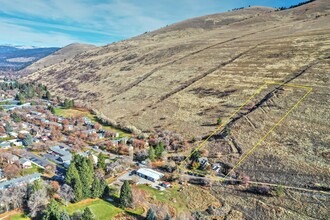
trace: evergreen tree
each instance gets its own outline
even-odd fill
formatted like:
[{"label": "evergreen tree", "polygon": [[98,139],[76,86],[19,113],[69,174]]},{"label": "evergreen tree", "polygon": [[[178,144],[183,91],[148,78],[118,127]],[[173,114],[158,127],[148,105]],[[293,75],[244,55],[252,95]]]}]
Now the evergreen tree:
[{"label": "evergreen tree", "polygon": [[149,148],[149,159],[152,161],[154,161],[156,156],[155,154],[155,150],[151,145]]},{"label": "evergreen tree", "polygon": [[17,113],[13,113],[12,115],[11,113],[11,117],[15,123],[21,122],[22,119],[21,118]]},{"label": "evergreen tree", "polygon": [[67,98],[64,100],[63,107],[66,108],[70,108],[70,103],[68,102],[70,102]]},{"label": "evergreen tree", "polygon": [[77,169],[76,168],[75,163],[76,162],[72,161],[66,173],[66,180],[65,178],[66,183],[72,187],[73,184],[75,179],[79,178],[79,174]]},{"label": "evergreen tree", "polygon": [[196,149],[192,149],[190,158],[194,163],[194,161],[198,161],[198,159],[202,156],[202,152],[201,151]]},{"label": "evergreen tree", "polygon": [[62,211],[57,202],[53,199],[52,199],[48,205],[44,213],[43,219],[46,220],[60,220],[60,216]]},{"label": "evergreen tree", "polygon": [[100,193],[100,180],[99,178],[95,178],[92,185],[91,192],[91,197],[94,198],[98,198]]},{"label": "evergreen tree", "polygon": [[49,108],[48,109],[52,112],[50,113],[55,114],[55,110],[54,106],[49,106]]},{"label": "evergreen tree", "polygon": [[169,214],[167,214],[164,220],[171,220],[171,218]]},{"label": "evergreen tree", "polygon": [[85,207],[83,214],[82,213],[82,218],[80,219],[85,220],[93,220],[94,218],[94,216],[90,209],[87,207],[86,209]]},{"label": "evergreen tree", "polygon": [[128,181],[126,180],[125,179],[124,183],[121,188],[120,197],[120,206],[123,208],[132,207],[133,203],[132,193],[131,186],[130,186]]},{"label": "evergreen tree", "polygon": [[24,146],[28,146],[32,145],[33,141],[33,139],[31,135],[30,134],[26,134],[25,137],[22,142]]},{"label": "evergreen tree", "polygon": [[84,157],[82,162],[82,166],[81,167],[77,167],[78,169],[79,174],[80,178],[83,188],[83,194],[84,198],[89,198],[91,195],[91,186],[93,182],[94,178],[94,170],[93,166],[91,162],[88,158]]},{"label": "evergreen tree", "polygon": [[164,151],[165,150],[164,145],[161,141],[156,147],[155,152],[157,158],[159,159]]},{"label": "evergreen tree", "polygon": [[73,99],[69,102],[70,108],[72,108],[74,107],[74,100]]},{"label": "evergreen tree", "polygon": [[62,211],[60,215],[60,220],[71,220],[70,216],[67,211]]},{"label": "evergreen tree", "polygon": [[70,165],[66,174],[66,183],[72,187],[75,198],[74,200],[77,202],[77,201],[81,201],[84,197],[83,192],[83,187],[76,165],[75,161],[72,161]]},{"label": "evergreen tree", "polygon": [[146,220],[157,220],[153,209],[151,208],[150,208],[147,213],[146,218]]},{"label": "evergreen tree", "polygon": [[98,160],[97,167],[103,170],[105,170],[106,166],[105,159],[106,159],[104,154],[103,153],[99,153],[98,158]]},{"label": "evergreen tree", "polygon": [[20,92],[20,93],[17,94],[15,98],[17,100],[21,103],[19,104],[24,104],[25,102],[25,98],[24,94]]},{"label": "evergreen tree", "polygon": [[7,133],[14,131],[13,130],[12,126],[7,122],[5,122],[5,129]]},{"label": "evergreen tree", "polygon": [[84,197],[83,190],[83,186],[81,182],[79,177],[76,179],[74,179],[73,186],[72,185],[74,197],[74,201],[77,202],[81,201]]},{"label": "evergreen tree", "polygon": [[51,100],[51,95],[49,91],[47,91],[46,94],[46,98],[47,100]]}]

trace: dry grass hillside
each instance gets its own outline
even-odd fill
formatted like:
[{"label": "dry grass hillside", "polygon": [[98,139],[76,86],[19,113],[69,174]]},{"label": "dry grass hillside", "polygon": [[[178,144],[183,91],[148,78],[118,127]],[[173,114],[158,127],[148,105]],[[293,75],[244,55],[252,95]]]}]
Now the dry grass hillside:
[{"label": "dry grass hillside", "polygon": [[[301,187],[305,187],[317,184],[328,187],[330,182],[330,125],[330,93],[330,2],[325,0],[316,1],[296,8],[280,11],[263,7],[254,7],[236,11],[206,16],[192,19],[168,26],[156,31],[79,54],[73,58],[41,70],[29,76],[25,80],[40,81],[56,94],[77,99],[90,104],[110,118],[122,124],[131,124],[145,131],[164,129],[180,132],[186,136],[206,136],[216,129],[216,121],[219,116],[224,121],[260,87],[267,81],[271,81],[310,86],[313,90],[244,162],[238,169],[250,176],[251,180]],[[230,134],[221,131],[206,146],[210,153],[220,153],[224,156],[219,160],[232,166],[238,162],[252,147],[305,93],[305,89],[274,85],[269,85],[242,110],[227,127]],[[316,197],[311,194],[300,194],[288,193],[282,202],[236,193],[215,188],[214,192],[218,197],[228,198],[228,203],[237,210],[246,213],[246,219],[257,219],[259,215],[266,219],[328,219],[330,205],[328,197]],[[256,206],[262,215],[252,213]]]},{"label": "dry grass hillside", "polygon": [[55,64],[58,64],[67,60],[74,58],[75,55],[97,48],[96,46],[87,44],[74,43],[74,44],[67,45],[66,47],[62,48],[50,55],[41,59],[36,62],[33,63],[22,70],[21,70],[16,74],[25,75],[30,74]]}]

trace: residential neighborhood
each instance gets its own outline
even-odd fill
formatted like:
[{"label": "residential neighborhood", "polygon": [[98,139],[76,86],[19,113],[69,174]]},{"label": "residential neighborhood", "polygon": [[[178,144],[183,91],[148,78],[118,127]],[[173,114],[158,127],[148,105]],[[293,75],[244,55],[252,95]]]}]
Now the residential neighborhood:
[{"label": "residential neighborhood", "polygon": [[[93,187],[86,192],[82,187],[82,196],[74,192],[74,197],[70,198],[68,202],[78,202],[93,195],[108,198],[103,192],[107,188],[114,190],[119,190],[123,187],[127,187],[127,182],[136,186],[147,186],[151,189],[164,192],[168,190],[175,184],[174,190],[182,191],[183,186],[178,185],[178,180],[176,176],[177,165],[187,158],[179,155],[188,150],[192,142],[183,139],[180,135],[167,131],[161,131],[156,134],[146,134],[134,131],[128,132],[109,126],[104,119],[100,120],[88,110],[75,104],[68,100],[51,99],[48,91],[41,85],[26,85],[12,84],[13,89],[1,90],[1,97],[5,97],[0,103],[5,103],[0,114],[0,179],[1,183],[0,192],[7,194],[14,189],[25,189],[41,180],[46,187],[59,184],[59,189],[70,187],[75,191],[77,186],[69,179],[76,178],[74,169],[77,169],[82,181],[88,173],[95,173],[94,180],[102,184],[101,191],[96,192]],[[185,173],[192,178],[210,173],[214,170],[221,176],[221,165],[211,166],[206,156],[206,152],[197,151],[193,153],[192,161],[186,166],[199,170],[199,174],[189,171]],[[2,204],[3,211],[10,211],[11,204]],[[88,171],[81,167],[88,163],[93,169]],[[180,178],[179,184],[185,182]],[[36,97],[39,91],[40,96]]]}]

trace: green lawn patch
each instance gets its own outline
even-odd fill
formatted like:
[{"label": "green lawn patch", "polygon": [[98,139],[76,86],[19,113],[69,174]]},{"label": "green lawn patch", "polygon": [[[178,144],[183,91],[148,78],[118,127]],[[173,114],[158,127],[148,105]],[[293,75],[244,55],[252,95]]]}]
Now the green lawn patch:
[{"label": "green lawn patch", "polygon": [[68,212],[71,216],[74,212],[79,210],[83,212],[83,210],[87,207],[89,207],[95,216],[95,219],[100,220],[112,219],[114,217],[120,213],[124,211],[123,210],[119,208],[108,202],[101,199],[96,199],[94,200],[85,200],[78,203],[73,203],[75,204],[70,203],[67,207],[64,207]]},{"label": "green lawn patch", "polygon": [[125,210],[126,212],[127,213],[134,216],[141,216],[144,212],[144,211],[143,207],[138,207],[135,209],[127,209]]},{"label": "green lawn patch", "polygon": [[31,219],[24,214],[22,213],[18,213],[20,214],[16,214],[9,217],[10,220],[29,220]]},{"label": "green lawn patch", "polygon": [[165,191],[161,191],[150,187],[146,185],[141,185],[143,184],[139,185],[138,184],[138,188],[142,189],[150,193],[154,199],[158,200],[158,201],[166,203],[176,208],[178,211],[183,210],[187,210],[187,206],[186,208],[184,197],[183,199],[182,196],[181,192],[178,191],[179,187],[180,186],[175,186],[172,188],[168,189]]},{"label": "green lawn patch", "polygon": [[44,170],[43,169],[39,167],[34,164],[32,164],[32,168],[27,169],[23,169],[23,175],[28,175],[34,173],[43,173]]}]

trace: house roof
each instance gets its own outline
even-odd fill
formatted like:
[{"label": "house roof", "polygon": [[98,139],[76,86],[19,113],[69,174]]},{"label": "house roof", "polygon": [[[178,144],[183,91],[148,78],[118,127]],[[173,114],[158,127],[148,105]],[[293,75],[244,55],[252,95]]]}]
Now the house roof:
[{"label": "house roof", "polygon": [[0,147],[9,147],[10,146],[10,142],[2,142],[1,144],[0,142]]},{"label": "house roof", "polygon": [[141,168],[137,170],[137,173],[139,173],[152,178],[156,180],[162,178],[164,175],[161,173],[152,169],[146,168]]},{"label": "house roof", "polygon": [[63,162],[67,161],[71,161],[72,157],[72,156],[71,152],[70,154],[65,155],[61,157],[60,157]]},{"label": "house roof", "polygon": [[22,158],[19,160],[21,165],[22,164],[23,164],[27,162],[31,162],[29,160],[25,158]]},{"label": "house roof", "polygon": [[0,190],[13,187],[19,184],[23,184],[31,182],[35,180],[40,179],[41,175],[40,173],[33,173],[33,174],[17,178],[2,182],[0,182]]},{"label": "house roof", "polygon": [[50,149],[54,152],[62,156],[68,155],[72,155],[71,154],[68,150],[67,148],[62,148],[59,146],[52,146]]}]

